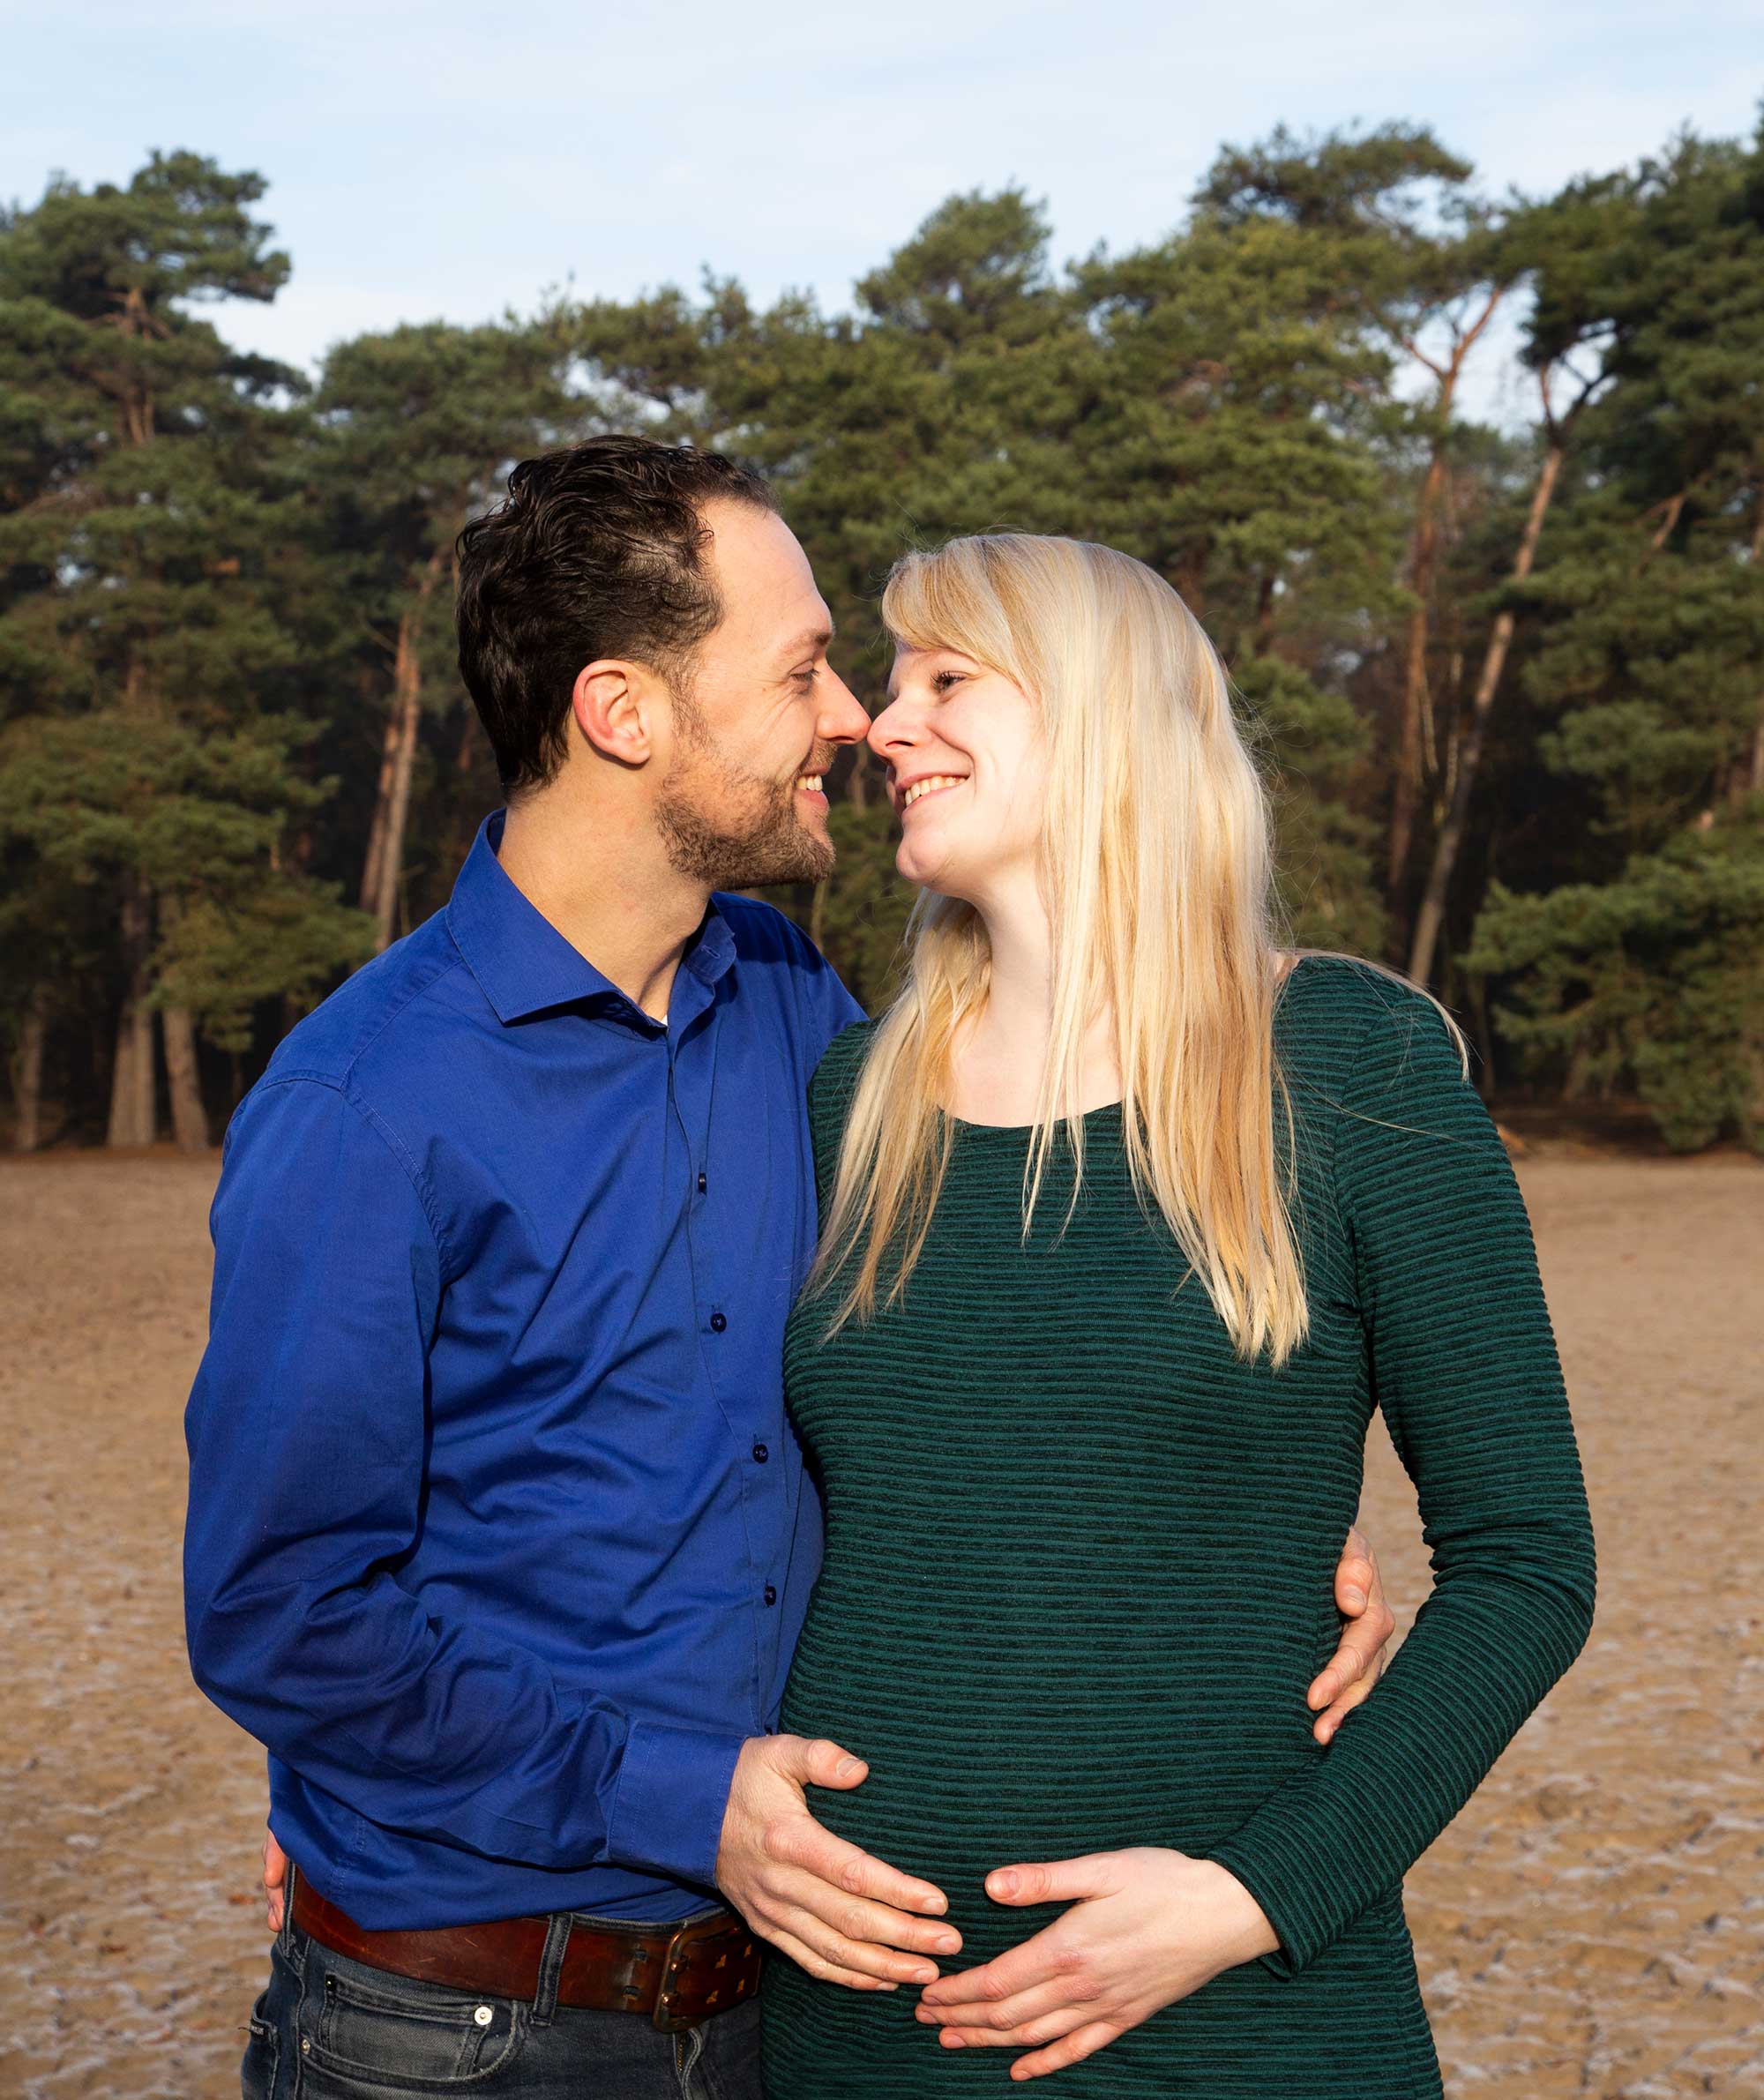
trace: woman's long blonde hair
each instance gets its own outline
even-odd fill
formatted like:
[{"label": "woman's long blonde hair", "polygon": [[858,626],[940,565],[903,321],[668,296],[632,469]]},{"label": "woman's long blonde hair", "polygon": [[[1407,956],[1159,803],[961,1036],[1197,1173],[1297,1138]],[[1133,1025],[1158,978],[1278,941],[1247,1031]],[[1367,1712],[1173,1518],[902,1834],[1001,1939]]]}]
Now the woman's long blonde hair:
[{"label": "woman's long blonde hair", "polygon": [[[883,595],[884,623],[901,646],[957,650],[1015,682],[1037,705],[1049,760],[1042,872],[1052,931],[1052,1015],[1024,1184],[1024,1234],[1061,1134],[1072,1157],[1072,1200],[1082,1175],[1081,1045],[1097,1013],[1112,1013],[1128,1169],[1148,1215],[1154,1204],[1209,1296],[1240,1356],[1282,1364],[1309,1331],[1304,1276],[1289,1214],[1292,1116],[1271,1046],[1274,1002],[1285,960],[1275,945],[1270,810],[1264,787],[1233,715],[1226,675],[1205,633],[1174,589],[1140,562],[1108,548],[1053,536],[1002,534],[962,538],[899,562]],[[990,953],[975,908],[924,892],[909,923],[907,981],[875,1030],[850,1108],[811,1289],[843,1284],[830,1327],[872,1317],[886,1264],[888,1304],[898,1298],[923,1246],[951,1151],[952,1046],[988,998]],[[1278,1095],[1288,1138],[1283,1172],[1274,1112]]]}]

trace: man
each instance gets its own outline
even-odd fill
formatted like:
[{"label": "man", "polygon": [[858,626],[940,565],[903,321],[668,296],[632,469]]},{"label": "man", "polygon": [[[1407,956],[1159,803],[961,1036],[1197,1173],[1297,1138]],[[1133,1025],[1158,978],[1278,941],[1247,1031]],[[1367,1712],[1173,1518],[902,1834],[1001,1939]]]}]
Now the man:
[{"label": "man", "polygon": [[[494,746],[509,805],[479,833],[447,908],[355,977],[288,1036],[232,1123],[216,1207],[213,1333],[188,1411],[192,1483],[185,1562],[191,1662],[203,1689],[271,1750],[272,1830],[295,1868],[243,2071],[247,2095],[279,2094],[278,2066],[298,2058],[302,2091],[364,2096],[495,2076],[498,2092],[757,2096],[758,1940],[854,1989],[928,1981],[958,1948],[941,1893],[836,1840],[808,1812],[807,1787],[861,1784],[865,1767],[842,1747],[769,1733],[819,1553],[819,1513],[781,1403],[781,1335],[816,1224],[803,1094],[824,1047],[860,1013],[817,952],[781,914],[717,891],[825,876],[833,863],[821,777],[868,721],[826,660],[831,619],[765,483],[715,455],[610,437],[522,465],[503,506],[461,535],[460,669]],[[1326,1732],[1363,1693],[1388,1616],[1355,1559],[1370,1606],[1314,1700]]]}]

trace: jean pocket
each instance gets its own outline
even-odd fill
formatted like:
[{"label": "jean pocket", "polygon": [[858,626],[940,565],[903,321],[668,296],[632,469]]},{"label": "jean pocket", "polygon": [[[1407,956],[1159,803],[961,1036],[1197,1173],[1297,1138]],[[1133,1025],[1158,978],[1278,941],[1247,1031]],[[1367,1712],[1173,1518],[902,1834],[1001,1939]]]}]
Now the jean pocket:
[{"label": "jean pocket", "polygon": [[312,2024],[301,2044],[303,2100],[373,2100],[373,2096],[442,2094],[491,2083],[512,2067],[521,2052],[527,2026],[526,2006],[506,1999],[471,1997],[352,1965],[345,1973],[327,1963],[320,1992],[309,1977],[305,2018]]},{"label": "jean pocket", "polygon": [[260,2013],[265,1999],[260,1999],[250,2019],[248,2044],[241,2068],[242,2100],[277,2100],[277,2075],[279,2067],[280,2037],[276,2026]]}]

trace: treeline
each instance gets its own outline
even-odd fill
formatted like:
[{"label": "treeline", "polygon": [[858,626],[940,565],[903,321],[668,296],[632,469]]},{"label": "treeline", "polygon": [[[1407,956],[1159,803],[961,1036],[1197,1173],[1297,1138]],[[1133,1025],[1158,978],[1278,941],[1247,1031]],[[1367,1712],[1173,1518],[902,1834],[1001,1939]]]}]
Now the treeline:
[{"label": "treeline", "polygon": [[[1043,214],[1020,191],[952,198],[832,316],[802,295],[759,310],[732,280],[624,303],[563,301],[487,326],[409,325],[338,346],[316,380],[232,348],[203,311],[219,299],[273,300],[290,269],[258,212],[265,183],[188,153],[156,155],[124,189],[62,182],[0,219],[0,932],[14,1141],[205,1142],[294,1016],[442,901],[496,781],[451,658],[452,540],[519,457],[594,430],[637,428],[736,452],[773,476],[840,623],[840,668],[868,696],[886,676],[873,600],[897,551],[954,532],[1009,526],[1103,540],[1146,560],[1178,587],[1226,657],[1278,801],[1284,900],[1294,938],[1387,957],[1440,990],[1479,1042],[1485,1082],[1565,1100],[1638,1099],[1678,1147],[1764,1129],[1764,141],[1677,139],[1657,158],[1540,198],[1496,202],[1427,131],[1397,127],[1223,153],[1166,241],[1056,268]],[[788,897],[863,998],[885,993],[904,915],[886,801],[862,756],[834,776],[839,871],[818,892]],[[1536,416],[1517,435],[1466,414],[1466,370],[1515,341]]]}]

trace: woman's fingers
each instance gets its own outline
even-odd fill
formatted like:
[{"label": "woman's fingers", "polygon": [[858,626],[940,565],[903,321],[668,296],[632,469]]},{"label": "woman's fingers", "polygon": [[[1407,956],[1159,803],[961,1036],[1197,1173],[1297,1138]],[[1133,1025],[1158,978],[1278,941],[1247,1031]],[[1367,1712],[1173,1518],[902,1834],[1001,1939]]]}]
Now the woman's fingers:
[{"label": "woman's fingers", "polygon": [[942,2006],[926,2003],[923,1996],[916,2015],[923,2022],[983,2035],[987,2040],[1025,2045],[1048,2041],[1071,2025],[1095,2018],[1094,2004],[1077,1996],[1069,1980],[1057,1977],[994,2003],[967,2001]]},{"label": "woman's fingers", "polygon": [[1122,2029],[1111,2024],[1095,2022],[1067,2034],[1046,2049],[1019,2059],[1009,2067],[1011,2079],[1020,2081],[1057,2072],[1096,2052],[1117,2038]]},{"label": "woman's fingers", "polygon": [[983,1966],[943,1977],[923,1993],[922,2003],[935,2007],[966,2006],[988,2007],[1058,1977],[1058,1943],[1050,1944],[1050,1926]]},{"label": "woman's fingers", "polygon": [[1086,2025],[1097,2024],[1094,2009],[1067,2005],[1005,2030],[983,2024],[960,2024],[941,2028],[938,2039],[947,2047],[1009,2047],[1020,2049],[1045,2046]]}]

